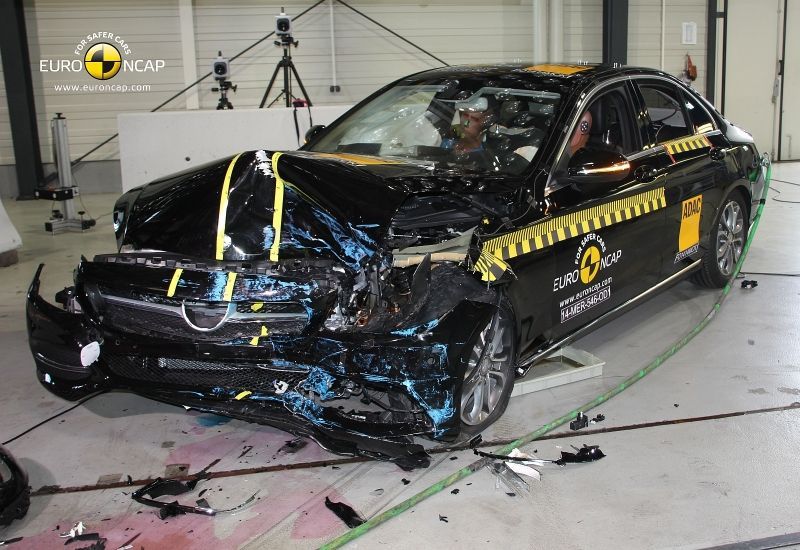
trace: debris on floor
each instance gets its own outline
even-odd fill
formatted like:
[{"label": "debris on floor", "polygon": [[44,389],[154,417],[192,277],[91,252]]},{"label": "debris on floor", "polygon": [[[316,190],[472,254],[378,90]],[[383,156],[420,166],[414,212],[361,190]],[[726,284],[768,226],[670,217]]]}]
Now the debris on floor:
[{"label": "debris on floor", "polygon": [[605,416],[602,414],[598,413],[595,417],[590,420],[590,424],[593,424],[601,422],[605,420]]},{"label": "debris on floor", "polygon": [[589,423],[588,418],[583,412],[578,412],[577,416],[574,420],[570,422],[570,428],[574,431],[587,427]]},{"label": "debris on floor", "polygon": [[483,435],[479,434],[478,435],[474,437],[469,441],[468,445],[470,449],[475,449],[482,441],[482,436]]},{"label": "debris on floor", "polygon": [[[257,499],[258,490],[244,502],[232,508],[224,509],[216,509],[210,506],[207,500],[201,498],[196,501],[196,506],[181,504],[177,501],[167,502],[154,500],[162,496],[176,496],[184,494],[195,489],[198,483],[209,478],[208,470],[219,462],[218,458],[196,474],[188,481],[158,478],[131,494],[132,498],[139,503],[159,509],[159,516],[162,520],[171,517],[189,513],[212,516],[222,513],[231,513],[241,510]],[[204,489],[200,494],[205,493]]]},{"label": "debris on floor", "polygon": [[411,481],[405,478],[402,478],[401,480],[404,485],[408,485],[412,482]]},{"label": "debris on floor", "polygon": [[352,507],[342,502],[337,502],[331,501],[326,495],[325,500],[325,506],[333,512],[350,528],[356,527],[364,523],[365,521]]},{"label": "debris on floor", "polygon": [[384,489],[383,488],[379,488],[370,492],[370,495],[375,496],[379,496],[383,495],[384,491]]},{"label": "debris on floor", "polygon": [[449,521],[447,516],[442,516],[444,515],[439,514],[439,520],[442,522],[448,523]]},{"label": "debris on floor", "polygon": [[460,490],[457,488],[456,488],[452,490],[451,493],[452,494],[456,495],[459,494]]},{"label": "debris on floor", "polygon": [[495,475],[495,489],[501,489],[501,483],[507,488],[507,493],[511,496],[522,495],[526,495],[530,494],[530,488],[527,482],[521,478],[518,474],[511,470],[505,462],[500,461],[497,461],[487,464],[487,468]]},{"label": "debris on floor", "polygon": [[600,449],[599,446],[589,446],[585,445],[581,448],[572,447],[578,452],[576,453],[572,453],[564,451],[561,452],[562,458],[555,461],[555,463],[562,466],[568,463],[580,463],[596,461],[606,456]]},{"label": "debris on floor", "polygon": [[27,475],[8,450],[0,445],[0,483],[0,527],[10,524],[15,519],[22,519],[28,511],[30,500],[30,489]]},{"label": "debris on floor", "polygon": [[308,441],[307,439],[300,437],[296,438],[286,442],[278,451],[278,453],[292,454],[297,452],[303,448],[307,445]]},{"label": "debris on floor", "polygon": [[62,533],[58,536],[61,538],[73,538],[82,534],[85,528],[84,524],[80,521],[76,523],[72,527],[69,532]]},{"label": "debris on floor", "polygon": [[750,289],[754,288],[758,286],[758,281],[754,280],[746,280],[746,279],[741,281],[741,288],[746,289]]}]

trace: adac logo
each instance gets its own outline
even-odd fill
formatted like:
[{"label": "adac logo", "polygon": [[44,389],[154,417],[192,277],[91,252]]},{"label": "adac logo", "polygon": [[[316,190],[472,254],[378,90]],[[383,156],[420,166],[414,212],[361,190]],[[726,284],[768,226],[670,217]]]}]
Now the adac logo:
[{"label": "adac logo", "polygon": [[601,254],[599,249],[595,246],[591,245],[584,251],[580,261],[580,268],[579,270],[581,282],[585,284],[592,282],[599,272],[601,263]]},{"label": "adac logo", "polygon": [[107,80],[112,78],[119,72],[122,65],[122,59],[119,50],[113,45],[106,43],[97,43],[88,49],[84,57],[84,66],[87,73],[94,78],[100,80]]}]

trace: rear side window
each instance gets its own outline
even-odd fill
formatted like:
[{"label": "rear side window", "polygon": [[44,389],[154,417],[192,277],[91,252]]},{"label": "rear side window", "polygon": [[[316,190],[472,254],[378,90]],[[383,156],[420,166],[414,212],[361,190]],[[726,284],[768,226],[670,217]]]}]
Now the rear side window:
[{"label": "rear side window", "polygon": [[675,88],[653,84],[638,84],[639,88],[649,115],[652,134],[654,135],[657,143],[661,143],[694,134],[694,127],[686,119],[682,105],[684,98]]},{"label": "rear side window", "polygon": [[708,112],[702,107],[699,101],[684,92],[684,103],[691,122],[693,126],[693,133],[704,133],[712,131],[716,128],[715,127],[712,119]]}]

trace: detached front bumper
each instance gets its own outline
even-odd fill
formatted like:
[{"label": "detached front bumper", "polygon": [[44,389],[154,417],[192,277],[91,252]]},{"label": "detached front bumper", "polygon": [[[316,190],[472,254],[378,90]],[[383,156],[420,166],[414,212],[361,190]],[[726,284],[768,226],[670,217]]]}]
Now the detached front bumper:
[{"label": "detached front bumper", "polygon": [[[413,443],[412,436],[423,435],[448,441],[460,433],[459,398],[466,353],[495,310],[492,303],[463,301],[434,323],[386,334],[317,332],[314,336],[279,334],[232,342],[175,341],[111,329],[88,313],[72,313],[46,302],[39,294],[40,267],[31,285],[26,302],[29,340],[40,380],[50,391],[68,399],[77,399],[99,389],[126,389],[167,402],[274,426],[295,434],[310,437],[332,452],[391,460],[406,468],[426,467],[430,460],[421,445]],[[99,344],[99,357],[81,351],[95,341]]]}]

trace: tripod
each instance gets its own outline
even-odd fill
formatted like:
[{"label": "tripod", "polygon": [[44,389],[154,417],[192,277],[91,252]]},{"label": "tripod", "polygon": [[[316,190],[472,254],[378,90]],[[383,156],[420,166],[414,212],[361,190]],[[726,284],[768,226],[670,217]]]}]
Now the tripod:
[{"label": "tripod", "polygon": [[279,71],[283,69],[284,84],[281,93],[266,107],[270,107],[274,104],[282,97],[284,97],[286,107],[292,107],[292,100],[294,99],[291,88],[291,79],[290,70],[296,80],[309,107],[312,106],[312,103],[293,62],[291,56],[291,49],[292,45],[296,46],[300,43],[293,40],[291,36],[283,36],[281,41],[275,41],[274,44],[283,48],[283,55],[281,60],[277,64],[267,87],[260,103],[259,108],[263,108],[266,102],[274,84]]},{"label": "tripod", "polygon": [[227,92],[230,88],[235,93],[238,85],[232,85],[231,81],[225,80],[219,80],[219,87],[212,88],[212,92],[220,92],[220,97],[216,110],[232,109],[234,108],[232,104],[229,100],[227,96]]}]

